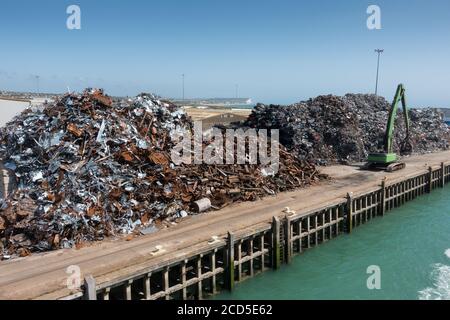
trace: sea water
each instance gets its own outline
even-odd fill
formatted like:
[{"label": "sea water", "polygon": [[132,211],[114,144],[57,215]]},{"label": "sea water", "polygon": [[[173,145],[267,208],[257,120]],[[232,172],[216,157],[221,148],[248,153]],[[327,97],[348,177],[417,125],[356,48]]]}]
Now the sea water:
[{"label": "sea water", "polygon": [[276,271],[268,271],[235,286],[235,290],[231,293],[225,291],[213,298],[218,299],[390,299],[450,299],[450,186],[419,198],[387,213],[385,217],[379,217],[353,230],[352,235],[345,234],[293,258],[292,262]]}]

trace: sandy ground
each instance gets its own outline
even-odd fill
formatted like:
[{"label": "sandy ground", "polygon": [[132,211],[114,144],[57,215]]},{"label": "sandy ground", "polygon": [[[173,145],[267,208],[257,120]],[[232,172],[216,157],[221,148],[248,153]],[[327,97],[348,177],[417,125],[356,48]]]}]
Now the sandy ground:
[{"label": "sandy ground", "polygon": [[222,109],[205,109],[189,108],[185,108],[185,109],[188,114],[194,121],[198,121],[203,120],[210,117],[220,115],[220,114],[231,113],[238,115],[246,116],[250,115],[251,111],[252,110],[238,109],[240,110]]},{"label": "sandy ground", "polygon": [[[343,200],[348,192],[359,193],[378,188],[383,178],[387,177],[388,184],[405,177],[427,172],[427,167],[432,165],[438,167],[441,162],[450,162],[450,151],[406,158],[407,168],[393,173],[362,171],[356,166],[335,166],[323,168],[322,172],[328,173],[334,179],[315,186],[291,192],[284,193],[255,202],[235,204],[221,210],[187,218],[175,226],[150,235],[138,237],[130,241],[120,240],[110,240],[77,250],[73,249],[61,250],[43,254],[37,254],[16,260],[0,262],[0,299],[25,299],[38,298],[53,299],[71,294],[64,284],[67,279],[66,267],[73,265],[79,266],[83,275],[92,274],[96,279],[98,284],[105,283],[143,272],[148,269],[187,257],[208,247],[208,242],[214,234],[223,240],[228,230],[238,235],[266,226],[274,216],[284,216],[283,209],[288,207],[300,214]],[[152,255],[157,245],[163,246],[163,250],[157,255]]]}]

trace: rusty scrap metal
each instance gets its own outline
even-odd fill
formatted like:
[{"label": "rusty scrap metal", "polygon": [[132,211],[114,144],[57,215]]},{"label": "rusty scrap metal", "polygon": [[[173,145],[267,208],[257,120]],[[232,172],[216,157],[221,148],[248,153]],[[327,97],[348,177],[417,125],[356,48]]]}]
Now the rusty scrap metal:
[{"label": "rusty scrap metal", "polygon": [[[151,94],[142,94],[130,100],[113,101],[100,90],[87,89],[83,94],[66,94],[53,103],[39,108],[27,109],[0,130],[0,158],[8,169],[12,171],[17,181],[17,190],[4,199],[0,200],[0,257],[23,256],[32,252],[74,247],[81,247],[85,243],[123,234],[150,233],[163,228],[193,213],[212,209],[219,209],[237,201],[251,201],[283,191],[304,187],[316,182],[322,177],[311,162],[300,160],[281,147],[279,173],[272,175],[267,174],[267,169],[258,165],[176,165],[171,162],[170,152],[175,143],[171,141],[170,132],[178,128],[192,129],[193,123],[182,109]],[[203,199],[208,199],[208,204],[202,203]]]}]

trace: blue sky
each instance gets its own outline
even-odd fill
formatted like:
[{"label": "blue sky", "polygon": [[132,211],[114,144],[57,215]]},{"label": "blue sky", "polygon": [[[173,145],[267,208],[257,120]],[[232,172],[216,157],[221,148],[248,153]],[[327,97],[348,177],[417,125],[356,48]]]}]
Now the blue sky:
[{"label": "blue sky", "polygon": [[[410,104],[414,106],[437,106],[450,107],[450,0],[371,1],[357,0],[334,1],[330,0],[300,1],[229,0],[225,1],[206,0],[110,1],[97,0],[81,1],[50,0],[46,1],[2,0],[0,8],[0,35],[2,42],[0,53],[0,88],[11,90],[36,90],[35,73],[41,76],[40,91],[63,92],[68,86],[74,91],[89,86],[104,87],[108,93],[116,95],[133,95],[145,91],[172,97],[181,97],[181,74],[186,73],[186,97],[233,97],[237,83],[240,96],[251,97],[255,102],[290,103],[323,94],[344,94],[348,92],[374,92],[376,61],[375,48],[384,48],[386,52],[382,56],[379,93],[391,99],[398,83],[403,82],[407,87]],[[81,7],[82,30],[67,30],[66,25],[66,7],[75,3]],[[366,26],[367,8],[371,3],[381,7],[382,30],[368,30]]]}]

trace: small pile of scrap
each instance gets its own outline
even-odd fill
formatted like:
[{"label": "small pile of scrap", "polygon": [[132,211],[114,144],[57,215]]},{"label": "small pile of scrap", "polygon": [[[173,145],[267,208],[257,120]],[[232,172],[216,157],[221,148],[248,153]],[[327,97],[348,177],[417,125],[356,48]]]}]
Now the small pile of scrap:
[{"label": "small pile of scrap", "polygon": [[[337,163],[347,163],[365,161],[369,153],[374,153],[383,151],[384,137],[389,111],[391,107],[386,99],[374,95],[364,94],[348,94],[341,97],[332,95],[320,96],[310,100],[287,106],[257,104],[245,125],[256,128],[280,129],[280,142],[300,158],[321,165]],[[450,131],[443,121],[441,113],[435,109],[429,108],[423,109],[410,109],[411,129],[411,137],[414,153],[420,154],[449,149],[450,145]],[[395,128],[394,149],[399,152],[401,143],[406,136],[404,121],[400,111]]]},{"label": "small pile of scrap", "polygon": [[27,255],[32,252],[74,247],[89,242],[102,240],[106,237],[160,229],[194,212],[221,208],[233,202],[253,200],[279,192],[307,186],[319,180],[321,176],[311,163],[300,160],[281,148],[278,174],[271,175],[258,165],[175,165],[171,160],[171,153],[174,143],[171,139],[171,131],[183,129],[192,130],[193,123],[181,108],[150,94],[142,94],[132,99],[114,101],[100,90],[88,89],[82,94],[67,94],[50,104],[25,110],[0,130],[0,158],[17,186],[16,190],[0,201],[0,259]]}]

